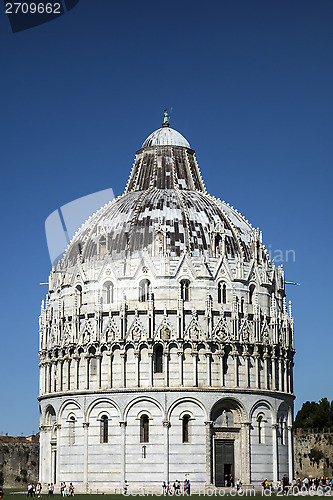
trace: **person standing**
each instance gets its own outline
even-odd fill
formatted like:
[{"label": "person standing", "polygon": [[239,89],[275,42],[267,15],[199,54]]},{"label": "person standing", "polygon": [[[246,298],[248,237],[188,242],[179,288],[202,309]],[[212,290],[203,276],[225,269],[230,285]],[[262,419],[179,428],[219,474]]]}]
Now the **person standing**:
[{"label": "person standing", "polygon": [[28,483],[27,490],[27,497],[32,497],[32,484],[30,483]]},{"label": "person standing", "polygon": [[306,476],[303,480],[303,487],[307,490],[309,490],[309,480]]},{"label": "person standing", "polygon": [[282,479],[282,483],[283,491],[284,495],[287,495],[289,483],[289,479],[287,475],[288,474],[284,474],[283,478]]},{"label": "person standing", "polygon": [[39,498],[41,497],[41,493],[42,487],[40,482],[38,482],[36,488],[37,497]]}]

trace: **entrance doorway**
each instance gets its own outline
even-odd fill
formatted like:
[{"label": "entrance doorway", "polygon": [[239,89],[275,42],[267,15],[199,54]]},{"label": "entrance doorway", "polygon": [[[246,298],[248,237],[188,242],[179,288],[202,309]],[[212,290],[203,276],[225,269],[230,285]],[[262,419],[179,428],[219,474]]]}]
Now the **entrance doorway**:
[{"label": "entrance doorway", "polygon": [[228,487],[230,484],[230,476],[234,477],[234,440],[223,440],[217,439],[214,441],[215,445],[215,486],[220,487],[224,487],[226,480]]}]

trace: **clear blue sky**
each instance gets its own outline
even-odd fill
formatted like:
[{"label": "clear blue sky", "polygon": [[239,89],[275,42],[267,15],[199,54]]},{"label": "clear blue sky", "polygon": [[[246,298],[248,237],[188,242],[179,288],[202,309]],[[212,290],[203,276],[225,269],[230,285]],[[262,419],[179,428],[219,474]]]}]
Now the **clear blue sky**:
[{"label": "clear blue sky", "polygon": [[29,434],[38,430],[38,314],[47,287],[38,284],[47,280],[50,268],[44,229],[45,219],[53,210],[81,196],[112,187],[116,196],[123,192],[135,154],[148,134],[161,126],[163,108],[173,108],[171,125],[185,136],[196,151],[208,192],[229,202],[263,231],[264,243],[273,250],[295,250],[296,260],[285,263],[286,280],[302,283],[300,287],[288,286],[287,297],[293,301],[296,346],[295,369],[296,409],[306,400],[333,399],[332,282],[332,184],[333,0],[208,0],[204,2],[181,0],[162,2],[147,0],[81,0],[77,6],[61,18],[33,29],[12,34],[4,9],[0,9],[1,128],[0,132],[2,241],[1,248],[1,397],[0,432]]}]

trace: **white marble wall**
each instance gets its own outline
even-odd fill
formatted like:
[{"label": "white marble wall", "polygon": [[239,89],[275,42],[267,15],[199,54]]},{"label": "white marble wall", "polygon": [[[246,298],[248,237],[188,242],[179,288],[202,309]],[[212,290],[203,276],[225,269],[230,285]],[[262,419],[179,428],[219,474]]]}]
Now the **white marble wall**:
[{"label": "white marble wall", "polygon": [[[188,473],[192,484],[204,486],[214,483],[214,439],[235,439],[235,476],[240,477],[245,484],[259,484],[265,477],[274,481],[285,473],[292,474],[292,464],[288,462],[288,426],[291,422],[293,400],[292,396],[278,397],[270,393],[254,394],[238,391],[215,392],[211,391],[148,391],[134,392],[102,392],[98,394],[78,394],[72,397],[57,397],[41,400],[41,450],[40,479],[44,484],[54,480],[54,465],[51,460],[52,450],[56,450],[56,482],[64,481],[74,483],[78,491],[98,491],[113,492],[126,479],[133,490],[145,485],[159,487],[162,481],[183,480]],[[232,428],[214,426],[212,421],[216,405],[231,407],[235,421]],[[140,417],[143,413],[149,416],[149,443],[140,443]],[[182,418],[186,414],[190,415],[188,443],[182,443]],[[105,414],[108,418],[108,443],[101,443],[101,418]],[[279,429],[273,429],[281,418],[285,419],[286,438],[283,445],[279,436]],[[262,444],[258,443],[258,416],[263,416]],[[72,416],[75,422],[74,440],[73,435]],[[146,455],[142,453],[146,446]]]}]

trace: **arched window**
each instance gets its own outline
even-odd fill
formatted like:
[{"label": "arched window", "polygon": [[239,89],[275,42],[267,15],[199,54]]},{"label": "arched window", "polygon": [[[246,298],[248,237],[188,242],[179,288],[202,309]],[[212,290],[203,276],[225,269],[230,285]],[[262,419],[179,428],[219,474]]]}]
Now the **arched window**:
[{"label": "arched window", "polygon": [[147,302],[149,297],[149,293],[150,281],[147,279],[145,279],[141,281],[139,285],[139,301],[142,302]]},{"label": "arched window", "polygon": [[180,282],[181,292],[181,297],[185,303],[189,301],[189,295],[190,281],[188,280],[183,280]]},{"label": "arched window", "polygon": [[163,371],[163,348],[161,345],[157,345],[154,350],[154,372],[157,373],[162,373]]},{"label": "arched window", "polygon": [[107,415],[103,415],[101,418],[100,423],[100,443],[108,443],[108,419]]},{"label": "arched window", "polygon": [[182,441],[183,443],[187,443],[190,442],[189,429],[190,415],[187,414],[183,416],[182,421]]},{"label": "arched window", "polygon": [[68,425],[69,429],[69,445],[74,445],[75,443],[75,417],[73,416],[72,415],[69,419]]},{"label": "arched window", "polygon": [[223,282],[219,282],[218,285],[218,303],[221,303],[226,304],[226,298],[227,293],[226,288],[226,284]]},{"label": "arched window", "polygon": [[147,449],[146,445],[143,445],[142,448],[142,458],[145,459],[147,455],[146,452],[146,447]]},{"label": "arched window", "polygon": [[77,285],[76,288],[78,296],[78,307],[81,308],[82,306],[82,289],[81,285]]},{"label": "arched window", "polygon": [[264,425],[263,427],[264,420],[262,415],[259,415],[257,419],[258,425],[258,442],[259,444],[263,444],[264,442]]},{"label": "arched window", "polygon": [[149,417],[145,414],[140,417],[140,442],[144,443],[148,443],[149,441]]},{"label": "arched window", "polygon": [[216,257],[220,257],[222,254],[223,245],[223,241],[221,235],[217,234],[215,238],[215,255]]},{"label": "arched window", "polygon": [[112,282],[110,281],[106,281],[108,282],[105,282],[103,287],[104,289],[104,299],[106,304],[112,304],[114,300],[114,286]]},{"label": "arched window", "polygon": [[253,296],[255,288],[255,285],[253,284],[251,284],[249,288],[249,304],[252,304],[253,302]]},{"label": "arched window", "polygon": [[106,238],[105,236],[101,236],[99,240],[99,258],[102,259],[103,259],[106,253],[107,246],[106,245]]},{"label": "arched window", "polygon": [[280,420],[280,435],[281,445],[285,445],[285,423],[283,417],[281,417]]}]

